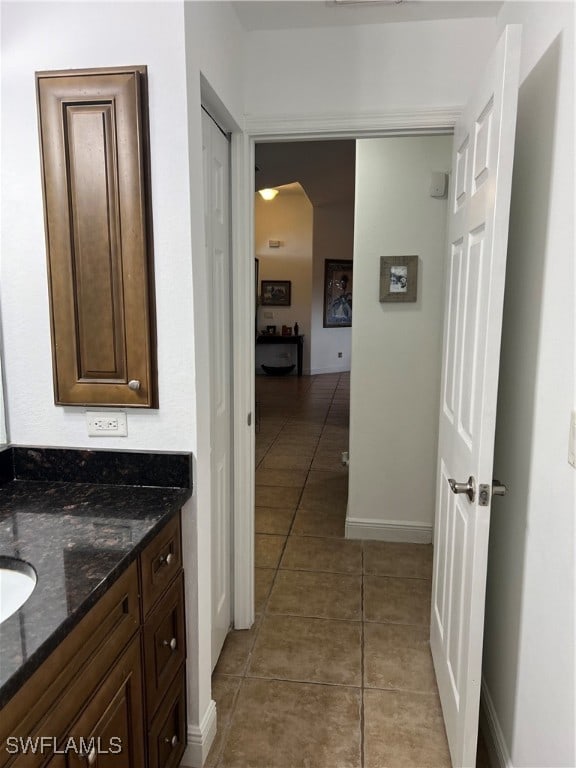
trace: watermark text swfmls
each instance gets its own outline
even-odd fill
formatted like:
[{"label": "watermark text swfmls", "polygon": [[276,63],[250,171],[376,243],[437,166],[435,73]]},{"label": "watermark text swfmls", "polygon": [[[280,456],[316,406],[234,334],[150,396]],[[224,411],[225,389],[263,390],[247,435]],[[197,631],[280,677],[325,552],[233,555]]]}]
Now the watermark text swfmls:
[{"label": "watermark text swfmls", "polygon": [[11,736],[6,739],[6,750],[10,755],[21,754],[65,754],[74,753],[80,756],[87,756],[92,753],[101,754],[120,754],[122,750],[122,738],[113,736],[108,739],[104,739],[100,737],[69,737],[61,743],[56,737],[50,736],[21,737]]}]

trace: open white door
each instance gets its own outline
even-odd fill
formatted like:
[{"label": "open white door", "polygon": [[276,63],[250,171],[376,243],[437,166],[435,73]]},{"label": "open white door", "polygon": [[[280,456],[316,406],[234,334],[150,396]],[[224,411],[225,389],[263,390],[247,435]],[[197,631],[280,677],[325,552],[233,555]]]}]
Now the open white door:
[{"label": "open white door", "polygon": [[231,623],[231,473],[232,455],[231,432],[232,415],[231,396],[230,255],[229,186],[230,148],[228,140],[210,116],[203,109],[202,120],[204,168],[205,229],[208,271],[210,326],[211,435],[211,542],[212,670],[216,664]]},{"label": "open white door", "polygon": [[499,362],[520,55],[520,26],[507,27],[499,41],[482,79],[454,131],[453,186],[450,199],[448,260],[440,418],[431,621],[431,645],[453,768],[471,768],[475,765],[480,692],[485,596]]}]

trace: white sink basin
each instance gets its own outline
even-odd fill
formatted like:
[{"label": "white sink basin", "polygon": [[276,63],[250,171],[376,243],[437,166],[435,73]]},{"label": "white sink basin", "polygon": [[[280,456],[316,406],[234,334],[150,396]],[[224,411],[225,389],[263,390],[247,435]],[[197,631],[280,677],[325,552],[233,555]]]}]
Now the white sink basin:
[{"label": "white sink basin", "polygon": [[28,563],[19,559],[1,556],[0,561],[0,623],[4,621],[14,613],[28,600],[36,585],[37,575],[33,567]]}]

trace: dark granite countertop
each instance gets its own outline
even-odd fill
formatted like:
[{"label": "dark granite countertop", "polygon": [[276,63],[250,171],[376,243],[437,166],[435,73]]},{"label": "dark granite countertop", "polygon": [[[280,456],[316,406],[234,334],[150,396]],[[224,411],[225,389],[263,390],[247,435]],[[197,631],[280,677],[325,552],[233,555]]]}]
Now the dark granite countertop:
[{"label": "dark granite countertop", "polygon": [[[36,571],[38,580],[32,596],[17,612],[0,624],[0,707],[6,703],[171,518],[191,495],[191,487],[166,487],[165,482],[187,483],[185,467],[191,467],[188,454],[161,454],[160,471],[156,477],[148,454],[90,451],[9,449],[13,455],[0,454],[0,555],[18,558],[30,563]],[[105,482],[69,482],[75,460],[83,468],[78,476],[85,480],[86,467],[97,463]],[[58,463],[65,465],[67,481],[36,478],[51,477]],[[174,456],[180,465],[176,473],[166,470],[166,456]],[[142,461],[148,468],[151,485],[142,485]],[[122,466],[120,474],[109,467]],[[136,471],[129,471],[132,463]]]}]

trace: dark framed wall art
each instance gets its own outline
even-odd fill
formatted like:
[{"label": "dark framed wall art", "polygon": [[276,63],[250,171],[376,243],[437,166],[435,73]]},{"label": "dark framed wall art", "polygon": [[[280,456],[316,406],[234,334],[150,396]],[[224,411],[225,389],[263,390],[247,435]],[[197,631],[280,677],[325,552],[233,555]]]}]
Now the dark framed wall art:
[{"label": "dark framed wall art", "polygon": [[261,306],[291,306],[291,281],[277,280],[261,280]]},{"label": "dark framed wall art", "polygon": [[353,274],[353,260],[325,260],[324,289],[324,303],[323,324],[324,328],[347,327],[352,326],[352,296]]}]

